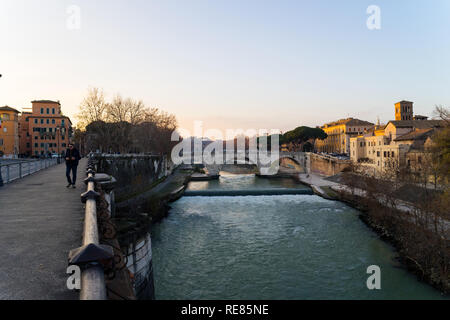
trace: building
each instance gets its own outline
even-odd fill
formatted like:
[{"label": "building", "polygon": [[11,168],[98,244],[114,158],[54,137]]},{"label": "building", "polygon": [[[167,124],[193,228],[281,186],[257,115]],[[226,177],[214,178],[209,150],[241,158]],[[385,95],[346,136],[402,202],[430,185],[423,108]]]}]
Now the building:
[{"label": "building", "polygon": [[50,154],[62,154],[66,149],[72,134],[71,121],[68,117],[63,115],[60,101],[42,100],[32,101],[32,106],[31,110],[27,110],[21,113],[19,120],[20,154],[24,156],[47,156]]},{"label": "building", "polygon": [[19,138],[18,121],[18,117],[19,111],[13,108],[6,106],[0,108],[0,157],[6,156],[7,157],[17,157],[19,153]]},{"label": "building", "polygon": [[374,124],[366,121],[352,118],[346,118],[348,119],[343,119],[323,125],[322,128],[328,136],[325,140],[317,140],[315,144],[316,151],[320,152],[329,153],[345,154],[350,155],[350,138],[360,135],[369,130],[374,126]]},{"label": "building", "polygon": [[[412,120],[399,120],[389,121],[387,125],[377,125],[367,132],[350,139],[350,156],[352,161],[360,164],[364,167],[365,171],[374,175],[385,172],[389,170],[411,165],[421,161],[419,153],[425,149],[426,143],[430,144],[430,139],[436,130],[444,126],[443,120],[426,120],[428,117],[418,116],[414,117],[411,114],[400,114],[400,117],[406,117]],[[397,119],[398,113],[398,107],[403,105],[397,103],[395,106],[395,114]],[[409,108],[403,109],[408,113],[412,108],[412,101]]]},{"label": "building", "polygon": [[403,100],[395,104],[395,120],[399,121],[404,120],[413,120],[413,102]]}]

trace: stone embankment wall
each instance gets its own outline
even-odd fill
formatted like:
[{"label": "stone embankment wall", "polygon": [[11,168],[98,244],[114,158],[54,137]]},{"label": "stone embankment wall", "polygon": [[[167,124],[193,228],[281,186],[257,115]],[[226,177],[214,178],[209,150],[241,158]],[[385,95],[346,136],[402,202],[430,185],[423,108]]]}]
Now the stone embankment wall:
[{"label": "stone embankment wall", "polygon": [[172,168],[170,161],[163,155],[120,155],[96,154],[94,158],[98,161],[97,168],[98,172],[103,172],[113,176],[117,179],[117,186],[115,190],[116,198],[119,202],[124,199],[132,197],[146,189],[150,188],[155,183],[169,174]]}]

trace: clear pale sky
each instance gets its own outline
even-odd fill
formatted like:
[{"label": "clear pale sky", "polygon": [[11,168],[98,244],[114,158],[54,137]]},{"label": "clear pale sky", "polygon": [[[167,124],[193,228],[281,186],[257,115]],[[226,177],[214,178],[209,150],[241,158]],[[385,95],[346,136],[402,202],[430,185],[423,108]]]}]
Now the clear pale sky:
[{"label": "clear pale sky", "polygon": [[[102,87],[109,98],[116,93],[142,100],[149,106],[156,106],[176,115],[181,127],[192,129],[194,120],[204,120],[204,128],[275,128],[284,130],[303,125],[314,126],[349,116],[375,122],[379,116],[383,123],[393,118],[394,103],[403,100],[413,101],[416,114],[430,115],[436,104],[450,106],[450,0],[344,1],[288,1],[226,0],[131,1],[0,0],[0,94],[0,105],[8,105],[20,109],[31,106],[30,101],[36,99],[60,100],[65,113],[73,118],[89,86]],[[366,25],[368,6],[373,4],[381,7],[381,30],[369,30]],[[81,29],[71,30],[65,26],[69,15],[65,12],[71,4],[81,8]]]}]

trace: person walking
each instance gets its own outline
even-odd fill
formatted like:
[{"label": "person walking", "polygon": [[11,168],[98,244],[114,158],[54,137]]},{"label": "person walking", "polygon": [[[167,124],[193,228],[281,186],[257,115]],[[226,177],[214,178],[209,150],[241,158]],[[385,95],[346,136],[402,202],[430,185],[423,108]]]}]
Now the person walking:
[{"label": "person walking", "polygon": [[[72,185],[72,188],[77,188],[75,187],[77,175],[77,169],[79,161],[81,158],[79,151],[76,149],[72,143],[70,143],[67,150],[66,151],[65,155],[66,165],[66,175],[68,183],[67,188],[70,188]],[[72,170],[72,177],[71,179],[70,173]]]}]

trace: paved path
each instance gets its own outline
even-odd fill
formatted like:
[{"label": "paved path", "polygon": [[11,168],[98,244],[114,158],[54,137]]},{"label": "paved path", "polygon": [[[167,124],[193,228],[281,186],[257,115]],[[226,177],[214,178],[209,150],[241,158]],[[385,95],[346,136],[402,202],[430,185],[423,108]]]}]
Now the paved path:
[{"label": "paved path", "polygon": [[84,214],[83,206],[80,200],[80,194],[86,189],[83,182],[87,159],[82,159],[78,168],[77,189],[66,189],[65,164],[58,165],[29,176],[0,188],[0,299],[78,299],[79,294],[68,290],[66,286],[67,277],[66,273],[68,252],[72,249],[81,246]]}]

